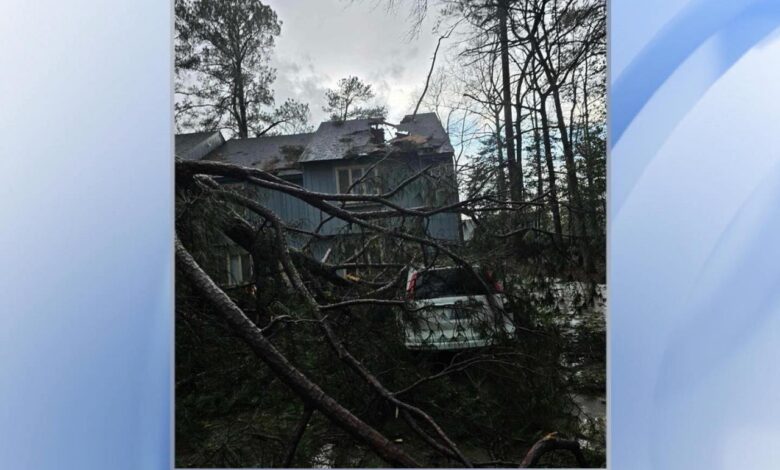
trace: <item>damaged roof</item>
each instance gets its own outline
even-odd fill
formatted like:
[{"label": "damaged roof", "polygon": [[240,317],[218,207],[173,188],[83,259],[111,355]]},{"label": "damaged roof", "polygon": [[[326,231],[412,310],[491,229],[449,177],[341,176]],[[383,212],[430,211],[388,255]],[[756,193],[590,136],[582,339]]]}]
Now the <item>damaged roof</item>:
[{"label": "damaged roof", "polygon": [[224,143],[224,139],[219,131],[208,131],[204,132],[200,132],[181,134],[175,135],[175,156],[187,160],[198,160],[202,158],[215,148]]},{"label": "damaged roof", "polygon": [[273,136],[266,136],[254,138],[229,140],[205,157],[205,160],[221,161],[248,167],[253,167],[268,171],[272,171],[296,168],[300,157],[313,134],[309,133],[300,134]]},{"label": "damaged roof", "polygon": [[398,125],[389,124],[380,119],[357,119],[340,122],[330,121],[322,122],[316,132],[299,134],[225,140],[218,131],[175,135],[176,157],[191,160],[214,160],[270,171],[298,169],[299,163],[347,159],[371,154],[382,155],[393,152],[406,153],[413,152],[423,155],[446,155],[454,152],[447,133],[434,113],[419,113],[413,120],[411,115],[406,115]]},{"label": "damaged roof", "polygon": [[371,142],[371,125],[381,123],[382,119],[356,119],[344,121],[330,121],[322,122],[312,137],[306,149],[301,157],[301,162],[341,159],[370,153],[375,150]]},{"label": "damaged roof", "polygon": [[330,121],[322,123],[312,137],[301,157],[300,162],[335,160],[391,151],[416,151],[423,154],[445,154],[454,152],[444,129],[434,113],[422,113],[416,115],[413,121],[411,115],[406,115],[396,129],[398,134],[389,140],[377,139],[371,128],[385,123],[379,119],[357,119],[340,122]]},{"label": "damaged roof", "polygon": [[420,113],[415,116],[413,121],[411,115],[406,115],[398,126],[398,131],[409,133],[409,137],[416,136],[426,138],[426,140],[421,149],[426,149],[431,151],[431,153],[453,153],[454,150],[450,142],[449,137],[435,113]]}]

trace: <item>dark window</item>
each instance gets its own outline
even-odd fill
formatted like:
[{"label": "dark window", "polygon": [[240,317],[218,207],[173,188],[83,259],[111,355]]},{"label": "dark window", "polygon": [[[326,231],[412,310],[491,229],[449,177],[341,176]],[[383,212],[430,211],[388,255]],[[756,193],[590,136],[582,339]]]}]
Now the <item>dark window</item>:
[{"label": "dark window", "polygon": [[281,176],[282,179],[296,185],[301,186],[303,185],[303,178],[301,174],[291,174],[289,175],[285,175]]},{"label": "dark window", "polygon": [[350,186],[350,178],[348,169],[338,169],[338,184],[340,193],[347,193]]},{"label": "dark window", "polygon": [[352,175],[352,181],[353,183],[358,181],[363,175],[363,168],[359,167],[358,167],[351,169]]},{"label": "dark window", "polygon": [[[481,282],[466,270],[460,269],[443,269],[420,272],[417,276],[414,291],[414,299],[426,299],[442,297],[481,295],[485,295],[485,289]],[[486,284],[490,287],[489,283]]]}]

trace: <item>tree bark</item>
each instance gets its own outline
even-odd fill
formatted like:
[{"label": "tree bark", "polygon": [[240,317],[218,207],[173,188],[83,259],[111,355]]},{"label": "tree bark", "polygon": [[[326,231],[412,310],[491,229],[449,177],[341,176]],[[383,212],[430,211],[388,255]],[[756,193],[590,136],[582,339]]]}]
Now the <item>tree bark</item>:
[{"label": "tree bark", "polygon": [[502,90],[504,117],[505,140],[506,146],[510,185],[510,195],[512,200],[518,201],[520,193],[520,184],[518,179],[515,154],[514,141],[512,108],[511,95],[511,80],[509,68],[509,58],[507,24],[507,19],[509,4],[509,0],[501,0],[498,6],[500,51],[502,75]]},{"label": "tree bark", "polygon": [[328,395],[318,386],[296,368],[265,338],[260,330],[243,312],[213,281],[201,268],[177,238],[175,242],[175,249],[177,264],[186,278],[216,311],[220,315],[227,321],[238,336],[242,338],[259,358],[295,393],[304,400],[311,403],[314,407],[357,440],[364,443],[390,464],[401,467],[420,467],[419,463],[399,447],[373,428],[358,418]]},{"label": "tree bark", "polygon": [[559,450],[566,450],[573,453],[577,461],[578,467],[585,469],[588,465],[578,442],[574,440],[565,440],[557,438],[555,433],[551,433],[535,443],[527,453],[518,468],[529,468],[535,466],[543,455],[552,451]]},{"label": "tree bark", "polygon": [[557,191],[557,186],[554,161],[552,154],[552,146],[547,115],[546,102],[547,96],[543,94],[540,98],[540,105],[539,112],[541,123],[545,157],[548,173],[548,182],[550,197],[550,206],[553,218],[554,231],[560,244],[563,233]]},{"label": "tree bark", "polygon": [[563,149],[567,178],[568,191],[570,195],[572,204],[575,210],[572,211],[576,226],[580,236],[587,237],[588,233],[585,224],[581,192],[579,188],[579,181],[577,175],[573,148],[566,125],[558,85],[551,87],[551,91],[556,117],[556,122],[559,132]]},{"label": "tree bark", "polygon": [[244,139],[248,138],[248,127],[246,99],[242,74],[242,68],[240,62],[237,67],[237,80],[238,86],[237,90],[238,110],[237,123],[239,138]]},{"label": "tree bark", "polygon": [[592,272],[592,261],[589,248],[588,237],[588,232],[586,225],[583,200],[581,195],[574,157],[573,147],[567,131],[563,110],[560,98],[560,92],[557,85],[551,88],[556,117],[557,125],[561,138],[564,154],[565,164],[567,176],[567,183],[570,200],[570,210],[571,218],[574,223],[579,236],[577,239],[579,247],[583,260],[583,267],[586,272]]},{"label": "tree bark", "polygon": [[496,153],[498,161],[497,182],[496,180],[498,198],[504,202],[506,199],[506,185],[504,169],[505,163],[504,165],[503,151],[501,143],[501,135],[500,131],[501,127],[500,114],[496,113],[494,116],[495,128],[495,137]]},{"label": "tree bark", "polygon": [[587,240],[588,234],[586,227],[584,208],[578,182],[573,146],[569,137],[560,96],[561,77],[554,71],[551,58],[543,53],[536,37],[530,37],[530,43],[536,55],[544,73],[549,88],[547,92],[552,95],[557,127],[560,135],[563,150],[567,179],[567,188],[569,196],[569,209],[574,226],[578,233],[578,244],[583,260],[583,266],[586,271],[591,271],[591,259]]},{"label": "tree bark", "polygon": [[521,92],[522,76],[518,79],[516,91],[515,110],[516,114],[515,127],[515,138],[517,169],[517,174],[519,190],[518,193],[521,201],[523,200],[525,191],[524,184],[522,153],[522,99]]},{"label": "tree bark", "polygon": [[[589,97],[588,83],[589,75],[589,63],[587,58],[584,63],[583,96],[584,142],[582,154],[585,160],[586,179],[588,187],[587,192],[587,196],[594,211],[596,210],[598,197],[596,196],[598,192],[595,186],[595,165],[590,136]],[[599,225],[596,215],[594,214],[589,218],[590,222],[590,227],[592,236],[597,239],[602,230]],[[602,206],[605,213],[606,207]]]},{"label": "tree bark", "polygon": [[[533,138],[534,139],[535,163],[537,174],[537,185],[536,198],[541,198],[544,192],[543,169],[541,150],[541,138],[539,134],[539,122],[536,117],[536,114],[532,114]],[[538,109],[535,94],[533,104],[534,109]]]}]

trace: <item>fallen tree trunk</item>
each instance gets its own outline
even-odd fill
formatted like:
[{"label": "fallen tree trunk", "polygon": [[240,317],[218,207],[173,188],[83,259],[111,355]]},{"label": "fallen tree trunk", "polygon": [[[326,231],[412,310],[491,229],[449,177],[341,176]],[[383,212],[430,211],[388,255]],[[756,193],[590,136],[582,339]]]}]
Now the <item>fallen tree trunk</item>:
[{"label": "fallen tree trunk", "polygon": [[566,450],[573,453],[580,468],[586,468],[587,464],[579,444],[576,440],[569,440],[559,439],[556,433],[551,433],[535,443],[527,453],[520,464],[519,468],[529,468],[535,466],[539,461],[542,456],[552,451],[559,450]]},{"label": "fallen tree trunk", "polygon": [[175,251],[177,264],[186,278],[217,312],[221,316],[228,322],[236,334],[244,340],[254,352],[293,392],[359,441],[364,443],[383,459],[394,466],[403,467],[420,467],[419,463],[402,449],[379,432],[361,420],[324,392],[321,388],[302,373],[264,337],[261,331],[243,312],[214,282],[201,268],[195,260],[177,238],[175,242]]}]

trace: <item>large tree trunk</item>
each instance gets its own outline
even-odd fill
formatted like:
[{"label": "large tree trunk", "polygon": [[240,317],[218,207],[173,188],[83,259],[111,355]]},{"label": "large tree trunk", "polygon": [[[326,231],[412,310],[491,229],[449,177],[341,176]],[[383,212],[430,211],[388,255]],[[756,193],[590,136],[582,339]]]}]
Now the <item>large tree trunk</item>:
[{"label": "large tree trunk", "polygon": [[246,95],[244,87],[244,83],[242,75],[242,68],[240,62],[236,69],[236,85],[235,92],[236,94],[235,99],[238,107],[236,116],[238,136],[242,139],[245,139],[249,137],[248,130],[249,132],[247,113]]},{"label": "large tree trunk", "polygon": [[496,149],[496,153],[498,161],[497,178],[496,182],[498,197],[501,201],[506,201],[506,186],[504,168],[505,167],[501,142],[501,135],[500,130],[501,128],[500,113],[494,113]]},{"label": "large tree trunk", "polygon": [[558,450],[566,450],[572,453],[577,461],[578,468],[587,468],[588,464],[583,454],[579,443],[575,440],[566,440],[558,438],[556,433],[552,433],[537,441],[527,453],[520,464],[520,468],[528,468],[536,466],[543,455],[550,452]]},{"label": "large tree trunk", "polygon": [[560,96],[560,77],[554,72],[551,58],[543,53],[536,38],[530,36],[530,44],[539,61],[543,71],[549,88],[548,92],[552,95],[557,125],[563,149],[567,181],[567,188],[569,196],[569,207],[571,218],[575,228],[579,247],[583,261],[583,265],[586,271],[591,271],[591,259],[588,246],[588,233],[586,226],[582,201],[577,174],[573,148],[568,132]]},{"label": "large tree trunk", "polygon": [[[534,159],[537,181],[536,198],[541,198],[544,192],[544,172],[542,160],[541,139],[539,132],[539,120],[537,119],[538,105],[535,93],[533,96],[533,107],[535,111],[531,116],[533,129],[534,151]],[[538,211],[537,222],[540,229],[542,226],[544,208],[540,207]]]},{"label": "large tree trunk", "polygon": [[[584,152],[582,152],[585,162],[586,179],[588,186],[588,194],[589,204],[595,213],[598,202],[597,191],[595,187],[595,175],[596,171],[594,157],[591,144],[590,135],[589,102],[589,92],[588,88],[589,72],[588,62],[586,58],[584,65],[583,96],[584,144]],[[589,218],[590,222],[591,235],[596,239],[603,231],[595,214]],[[606,213],[606,208],[604,205],[602,208]]]},{"label": "large tree trunk", "polygon": [[593,192],[594,188],[594,171],[590,148],[589,110],[588,75],[588,61],[584,61],[583,94],[583,137],[585,151],[582,153],[586,163],[585,167],[586,171],[586,179],[589,187],[589,191]]},{"label": "large tree trunk", "polygon": [[522,154],[522,146],[522,90],[523,76],[526,70],[523,70],[520,77],[518,78],[515,95],[515,111],[516,115],[515,126],[515,139],[517,170],[517,174],[519,189],[518,193],[521,200],[524,198],[525,193]]},{"label": "large tree trunk", "polygon": [[249,138],[249,131],[247,119],[247,112],[246,108],[245,97],[243,94],[243,87],[241,84],[240,89],[240,94],[238,98],[239,118],[237,124],[238,130],[238,134],[239,138],[244,139]]},{"label": "large tree trunk", "polygon": [[552,154],[552,147],[546,105],[547,96],[543,94],[540,98],[540,105],[539,112],[541,123],[545,157],[548,173],[548,182],[550,197],[550,204],[553,220],[554,230],[559,242],[562,241],[562,237],[563,233],[557,191],[557,186],[555,170],[555,166]]},{"label": "large tree trunk", "polygon": [[560,95],[559,87],[556,85],[551,88],[551,92],[556,116],[556,123],[560,136],[563,149],[566,170],[568,191],[570,195],[575,223],[580,236],[587,237],[588,234],[586,229],[583,211],[582,197],[580,191],[573,148],[565,121]]},{"label": "large tree trunk", "polygon": [[567,178],[567,187],[570,199],[570,211],[571,217],[578,235],[577,239],[583,262],[583,266],[586,272],[592,271],[592,263],[588,241],[588,231],[586,227],[585,215],[584,211],[585,209],[580,191],[573,148],[564,119],[565,119],[560,98],[560,88],[556,85],[551,88],[556,117],[557,125],[562,142]]},{"label": "large tree trunk", "polygon": [[499,34],[502,75],[502,95],[503,101],[505,138],[510,185],[510,193],[512,200],[519,200],[519,196],[521,192],[517,173],[514,143],[513,124],[511,94],[511,80],[509,68],[509,58],[507,24],[507,19],[509,3],[508,0],[501,0],[498,6],[499,24]]},{"label": "large tree trunk", "polygon": [[242,338],[258,357],[295,393],[359,441],[367,445],[382,458],[392,465],[403,467],[420,467],[419,463],[399,447],[373,428],[358,418],[328,395],[285,358],[264,336],[262,332],[243,312],[211,279],[201,268],[177,238],[175,248],[177,265],[188,280],[221,317],[226,320],[237,335]]}]

